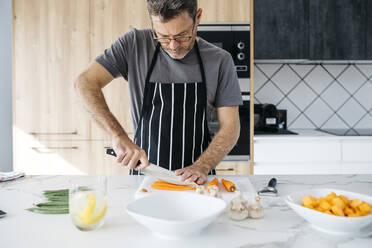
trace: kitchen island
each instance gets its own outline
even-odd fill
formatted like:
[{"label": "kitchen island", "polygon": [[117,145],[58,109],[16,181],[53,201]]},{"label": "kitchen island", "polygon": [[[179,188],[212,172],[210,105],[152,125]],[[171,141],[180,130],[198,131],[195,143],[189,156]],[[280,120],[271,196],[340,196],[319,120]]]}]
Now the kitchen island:
[{"label": "kitchen island", "polygon": [[[263,196],[261,201],[265,211],[264,217],[260,219],[248,219],[238,222],[230,220],[226,213],[222,215],[199,235],[186,240],[172,241],[159,239],[154,236],[144,227],[139,224],[126,213],[125,206],[134,199],[134,194],[142,181],[143,176],[108,176],[108,208],[105,223],[99,230],[88,232],[83,232],[74,227],[68,215],[45,215],[33,213],[26,211],[34,203],[43,201],[42,191],[48,189],[57,189],[70,188],[69,179],[79,176],[29,176],[13,181],[0,183],[0,209],[7,212],[6,216],[0,219],[0,248],[23,247],[90,247],[184,247],[283,247],[343,247],[372,247],[372,225],[359,234],[351,237],[330,235],[313,229],[307,222],[293,212],[282,199],[286,194],[296,191],[314,188],[332,188],[372,195],[372,175],[345,175],[287,176],[281,175],[276,177],[278,181],[277,188],[279,192],[278,197]],[[223,177],[237,183],[243,192],[245,183],[249,179],[253,186],[258,189],[266,185],[271,176],[235,176]]]}]

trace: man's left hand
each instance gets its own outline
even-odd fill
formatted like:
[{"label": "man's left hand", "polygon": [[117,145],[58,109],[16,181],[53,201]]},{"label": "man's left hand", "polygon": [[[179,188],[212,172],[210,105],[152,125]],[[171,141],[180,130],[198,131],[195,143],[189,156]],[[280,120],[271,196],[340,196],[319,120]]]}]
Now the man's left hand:
[{"label": "man's left hand", "polygon": [[193,164],[193,165],[180,169],[174,171],[177,176],[181,176],[181,181],[195,182],[196,183],[200,185],[204,184],[207,180],[207,176],[209,172],[209,169],[205,166],[198,164]]}]

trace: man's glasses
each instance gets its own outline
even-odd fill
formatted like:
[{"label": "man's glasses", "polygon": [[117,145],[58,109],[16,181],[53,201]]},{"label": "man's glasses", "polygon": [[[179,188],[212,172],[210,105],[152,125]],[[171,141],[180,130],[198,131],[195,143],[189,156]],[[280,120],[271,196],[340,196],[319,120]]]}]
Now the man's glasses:
[{"label": "man's glasses", "polygon": [[173,40],[179,43],[186,42],[190,41],[192,39],[195,26],[195,22],[194,24],[191,33],[193,34],[189,35],[181,36],[176,36],[172,38],[168,37],[157,37],[157,35],[153,28],[152,29],[153,36],[154,40],[155,40],[162,44],[168,44]]},{"label": "man's glasses", "polygon": [[164,44],[168,44],[173,40],[174,40],[179,43],[186,42],[190,41],[192,37],[192,35],[187,35],[189,36],[179,36],[172,38],[158,37],[154,37],[154,40],[158,41],[160,43]]}]

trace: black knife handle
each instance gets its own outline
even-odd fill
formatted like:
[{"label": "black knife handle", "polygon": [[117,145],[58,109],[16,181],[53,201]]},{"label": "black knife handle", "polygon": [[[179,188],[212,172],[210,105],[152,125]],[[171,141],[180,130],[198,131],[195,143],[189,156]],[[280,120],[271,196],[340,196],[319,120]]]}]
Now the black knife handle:
[{"label": "black knife handle", "polygon": [[[116,157],[117,156],[114,150],[114,149],[109,148],[107,149],[106,150],[106,154]],[[140,159],[137,163],[137,165],[138,167],[141,163]]]},{"label": "black knife handle", "polygon": [[268,184],[269,187],[275,188],[277,183],[277,179],[275,178],[271,178]]},{"label": "black knife handle", "polygon": [[116,153],[115,153],[114,149],[109,148],[107,149],[106,150],[106,154],[116,157]]}]

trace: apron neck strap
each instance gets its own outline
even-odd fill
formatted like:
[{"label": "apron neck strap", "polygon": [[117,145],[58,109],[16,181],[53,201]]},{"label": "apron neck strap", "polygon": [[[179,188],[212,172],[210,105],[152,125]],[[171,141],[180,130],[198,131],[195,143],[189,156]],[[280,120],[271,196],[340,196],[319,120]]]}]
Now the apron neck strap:
[{"label": "apron neck strap", "polygon": [[202,81],[205,85],[206,81],[205,72],[202,59],[200,53],[200,52],[197,41],[195,39],[195,44],[198,60],[201,73],[202,79]]},{"label": "apron neck strap", "polygon": [[147,72],[146,77],[145,83],[147,84],[149,81],[157,59],[160,48],[160,43],[157,43],[155,51],[152,58],[150,66]]}]

